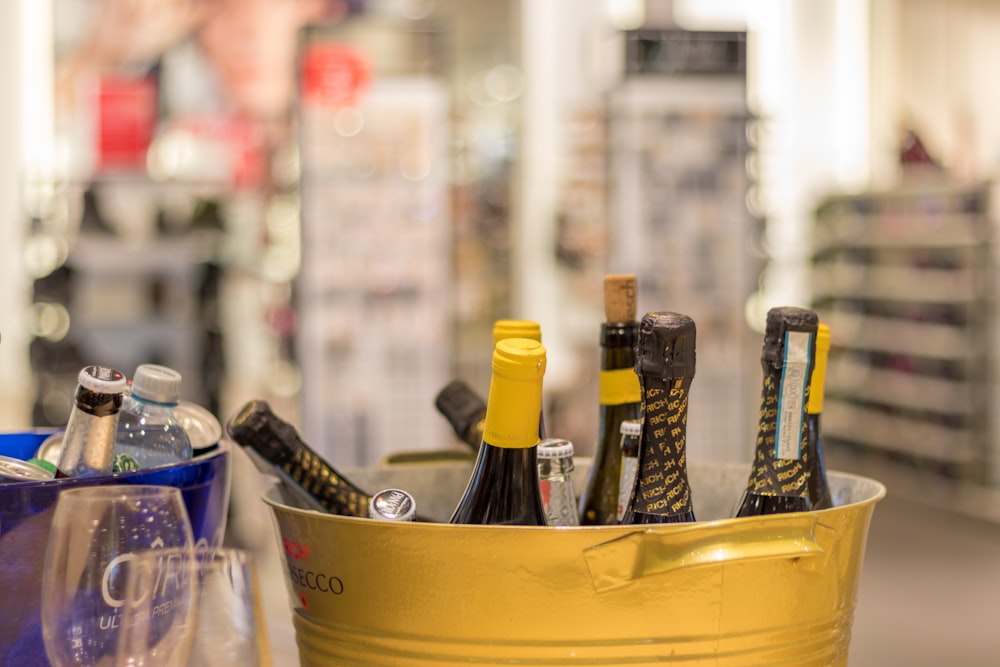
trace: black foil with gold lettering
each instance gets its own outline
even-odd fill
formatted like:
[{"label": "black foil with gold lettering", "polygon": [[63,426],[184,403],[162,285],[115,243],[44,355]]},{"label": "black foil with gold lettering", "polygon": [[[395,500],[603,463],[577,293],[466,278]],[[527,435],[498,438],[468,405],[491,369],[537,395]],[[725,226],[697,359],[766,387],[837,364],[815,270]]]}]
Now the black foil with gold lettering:
[{"label": "black foil with gold lettering", "polygon": [[639,468],[631,498],[621,523],[626,524],[670,523],[691,522],[695,520],[686,465],[686,433],[689,391],[695,371],[696,326],[688,315],[665,312],[654,312],[645,314],[640,322],[636,353],[636,372],[639,377],[642,391],[642,431],[639,456]]},{"label": "black foil with gold lettering", "polygon": [[809,510],[808,474],[803,455],[803,448],[808,435],[808,424],[804,414],[814,362],[818,316],[814,311],[793,307],[779,307],[768,311],[761,359],[763,378],[755,455],[746,487],[735,516],[748,516]]}]

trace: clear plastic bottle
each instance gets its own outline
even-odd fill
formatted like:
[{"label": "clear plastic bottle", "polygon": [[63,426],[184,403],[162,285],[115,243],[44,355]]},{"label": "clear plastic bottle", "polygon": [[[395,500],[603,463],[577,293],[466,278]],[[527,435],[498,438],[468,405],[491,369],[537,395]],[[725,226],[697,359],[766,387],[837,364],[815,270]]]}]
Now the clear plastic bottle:
[{"label": "clear plastic bottle", "polygon": [[142,469],[174,464],[190,459],[192,455],[192,447],[189,437],[182,424],[172,410],[179,404],[181,376],[176,370],[155,364],[143,364],[138,366],[132,381],[131,394],[121,409],[116,439],[115,455],[125,454],[132,457]]}]

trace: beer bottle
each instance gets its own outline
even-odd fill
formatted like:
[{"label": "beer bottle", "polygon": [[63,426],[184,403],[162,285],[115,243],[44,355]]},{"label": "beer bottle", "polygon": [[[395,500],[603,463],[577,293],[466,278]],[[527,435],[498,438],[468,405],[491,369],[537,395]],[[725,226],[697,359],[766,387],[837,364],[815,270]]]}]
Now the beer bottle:
[{"label": "beer bottle", "polygon": [[621,463],[618,490],[619,488],[618,505],[616,516],[616,523],[620,523],[629,504],[637,475],[642,426],[641,420],[637,419],[623,420],[620,427],[621,437],[620,449],[621,453]]},{"label": "beer bottle", "polygon": [[492,371],[482,443],[467,487],[451,518],[450,523],[475,524],[546,525],[537,469],[537,448],[543,377],[546,364],[546,350],[539,341],[521,338],[508,338],[496,343],[492,358]]},{"label": "beer bottle", "polygon": [[272,467],[284,484],[291,485],[296,497],[306,496],[310,507],[318,506],[333,514],[368,518],[368,510],[372,497],[340,474],[319,455],[304,443],[293,426],[275,415],[265,400],[250,400],[227,422],[227,432],[232,440],[247,450],[258,467],[262,469],[261,460]]},{"label": "beer bottle", "polygon": [[539,481],[543,503],[548,525],[569,526],[579,525],[573,482],[571,473],[574,469],[574,447],[572,442],[564,439],[548,439],[540,442],[537,447]]},{"label": "beer bottle", "polygon": [[579,513],[583,525],[604,525],[617,523],[621,459],[620,440],[620,428],[622,421],[639,417],[641,400],[639,380],[635,371],[635,348],[638,326],[636,320],[636,277],[630,274],[614,275],[604,277],[604,306],[606,322],[601,325],[600,339],[599,406],[598,440],[586,486],[581,496]]},{"label": "beer bottle", "polygon": [[808,487],[808,473],[801,455],[808,429],[805,411],[815,356],[818,315],[811,310],[794,307],[779,307],[768,310],[761,360],[763,375],[760,410],[755,453],[747,485],[736,512],[737,517],[811,510]]},{"label": "beer bottle", "polygon": [[806,411],[806,417],[808,433],[804,456],[804,460],[807,468],[809,497],[812,508],[818,510],[832,507],[834,503],[827,478],[824,458],[820,419],[823,407],[827,363],[830,344],[830,330],[828,325],[819,321],[816,338],[815,366],[812,374]]},{"label": "beer bottle", "polygon": [[112,472],[116,433],[127,384],[124,374],[115,369],[97,365],[89,365],[80,370],[74,400],[63,437],[57,465],[56,478],[106,475]]},{"label": "beer bottle", "polygon": [[629,504],[621,520],[622,524],[681,523],[695,521],[686,463],[686,431],[690,388],[695,372],[696,327],[694,321],[687,315],[665,312],[654,312],[645,314],[640,322],[636,352],[636,372],[640,380],[642,395],[642,424],[637,476]]}]

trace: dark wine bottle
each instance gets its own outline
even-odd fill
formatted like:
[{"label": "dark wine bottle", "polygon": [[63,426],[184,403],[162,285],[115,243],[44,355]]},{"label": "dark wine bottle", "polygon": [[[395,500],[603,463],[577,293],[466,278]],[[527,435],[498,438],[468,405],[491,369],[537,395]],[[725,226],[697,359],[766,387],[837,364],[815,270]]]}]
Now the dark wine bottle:
[{"label": "dark wine bottle", "polygon": [[451,518],[450,523],[474,524],[547,525],[539,483],[537,464],[538,425],[541,406],[542,384],[546,363],[546,350],[538,341],[520,338],[510,338],[497,341],[492,358],[492,371],[482,443],[467,487]]},{"label": "dark wine bottle", "polygon": [[808,435],[804,455],[808,476],[809,499],[813,509],[826,509],[834,506],[831,490],[828,482],[824,457],[820,419],[823,409],[827,363],[830,344],[830,330],[828,325],[820,321],[817,328],[816,342],[815,363],[810,384],[809,396],[806,408],[806,416]]},{"label": "dark wine bottle", "polygon": [[486,411],[485,401],[464,381],[457,379],[448,383],[438,394],[435,399],[435,407],[447,420],[458,438],[474,450],[478,450],[481,442]]},{"label": "dark wine bottle", "polygon": [[227,432],[232,440],[246,449],[259,467],[259,458],[274,467],[283,483],[292,485],[298,499],[305,495],[311,508],[318,506],[331,513],[348,516],[367,517],[372,497],[340,474],[319,455],[304,443],[293,426],[275,415],[264,400],[252,400],[245,404],[227,423]]},{"label": "dark wine bottle", "polygon": [[636,319],[636,277],[631,274],[613,274],[604,277],[604,306],[606,322],[601,325],[600,339],[599,406],[598,440],[586,486],[580,500],[579,514],[583,525],[605,525],[618,523],[619,489],[621,460],[620,427],[622,421],[639,418],[641,401],[640,381],[635,371],[635,347],[638,329]]},{"label": "dark wine bottle", "polygon": [[763,375],[760,410],[755,453],[747,485],[736,512],[738,517],[811,510],[808,488],[808,474],[802,455],[808,429],[805,411],[815,356],[818,315],[811,310],[794,307],[779,307],[768,310],[761,360]]},{"label": "dark wine bottle", "polygon": [[696,329],[694,321],[687,315],[665,312],[655,312],[644,315],[639,326],[635,368],[640,380],[642,395],[642,427],[636,483],[621,524],[683,523],[695,521],[691,493],[686,464],[686,432],[690,387],[695,373]]}]

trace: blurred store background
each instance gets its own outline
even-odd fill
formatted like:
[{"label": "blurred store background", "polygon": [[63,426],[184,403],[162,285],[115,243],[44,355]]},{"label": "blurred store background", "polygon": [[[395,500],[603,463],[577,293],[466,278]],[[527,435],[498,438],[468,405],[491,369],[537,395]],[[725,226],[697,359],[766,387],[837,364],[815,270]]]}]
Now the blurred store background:
[{"label": "blurred store background", "polygon": [[824,423],[830,466],[879,477],[897,497],[942,507],[989,533],[1000,518],[996,303],[993,183],[1000,164],[1000,89],[993,85],[993,65],[1000,57],[1000,3],[978,0],[16,0],[0,3],[0,214],[0,368],[0,417],[5,429],[65,424],[79,367],[98,362],[131,373],[140,362],[163,362],[183,372],[185,396],[225,419],[248,398],[265,398],[338,468],[371,466],[397,450],[461,448],[432,404],[437,391],[456,376],[487,393],[492,321],[510,317],[538,320],[549,352],[544,401],[548,428],[588,456],[597,444],[597,347],[604,273],[637,273],[640,309],[689,312],[699,325],[699,372],[692,391],[689,456],[696,461],[747,460],[752,452],[759,386],[759,338],[764,312],[776,304],[813,305],[831,326],[833,339]]}]

